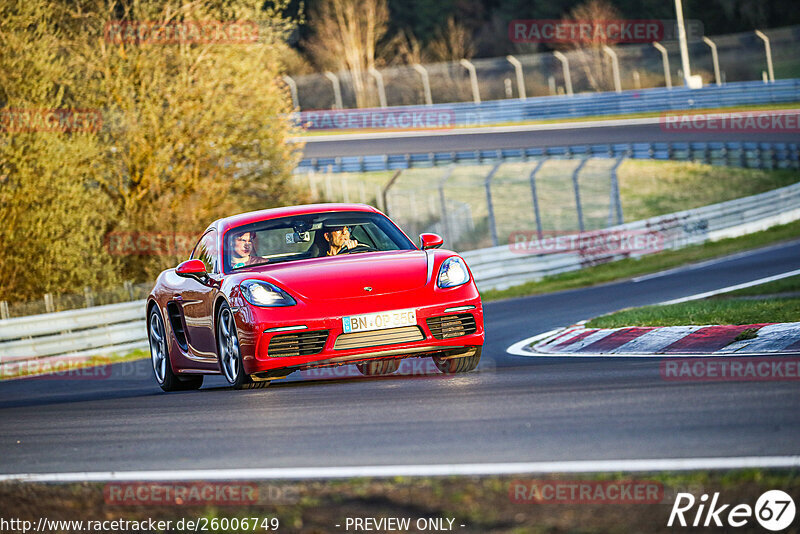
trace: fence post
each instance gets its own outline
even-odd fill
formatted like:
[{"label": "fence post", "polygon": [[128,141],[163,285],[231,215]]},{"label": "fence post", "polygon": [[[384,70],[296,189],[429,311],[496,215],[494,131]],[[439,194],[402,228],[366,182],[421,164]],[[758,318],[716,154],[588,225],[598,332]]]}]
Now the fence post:
[{"label": "fence post", "polygon": [[532,195],[535,220],[537,229],[537,236],[540,241],[543,237],[543,232],[538,200],[538,197],[535,179],[536,175],[545,163],[550,159],[546,156],[540,160],[530,174],[529,178]]},{"label": "fence post", "polygon": [[774,82],[774,75],[772,59],[771,50],[771,46],[769,38],[763,32],[759,30],[755,30],[755,34],[764,41],[768,72],[769,80],[770,82]]},{"label": "fence post", "polygon": [[611,57],[612,63],[612,70],[616,92],[619,93],[621,92],[621,85],[618,56],[615,51],[607,45],[603,45],[603,49],[605,53]]},{"label": "fence post", "polygon": [[134,293],[132,281],[129,280],[124,282],[124,287],[128,293],[129,297],[130,302],[131,301],[135,300],[134,297]]},{"label": "fence post", "polygon": [[720,71],[718,55],[716,44],[712,40],[705,36],[702,37],[703,42],[709,46],[711,50],[712,54],[712,59],[714,68],[715,76],[715,81],[717,86],[721,86],[722,84],[720,75]]},{"label": "fence post", "polygon": [[403,169],[398,169],[389,181],[384,187],[382,193],[383,204],[385,208],[384,213],[389,217],[389,211],[388,194],[389,190],[393,185],[397,179],[402,173]]},{"label": "fence post", "polygon": [[553,53],[556,58],[561,62],[562,66],[564,80],[567,93],[569,96],[573,95],[573,90],[569,68],[569,63],[568,59],[566,55],[559,51],[554,51]]},{"label": "fence post", "polygon": [[469,60],[465,59],[461,59],[459,63],[469,71],[474,103],[479,104],[481,103],[477,78],[476,70],[473,64]]},{"label": "fence post", "polygon": [[493,246],[498,246],[499,242],[498,238],[495,218],[492,200],[491,189],[491,182],[498,169],[502,164],[502,162],[497,162],[485,178],[485,185],[490,232]]},{"label": "fence post", "polygon": [[573,186],[579,226],[579,230],[582,234],[585,230],[583,218],[582,207],[580,197],[578,177],[579,173],[587,162],[589,158],[583,158],[573,172],[572,177]]},{"label": "fence post", "polygon": [[48,293],[47,292],[44,296],[44,300],[45,308],[46,313],[52,313],[55,311],[54,307],[54,303],[52,294]]},{"label": "fence post", "polygon": [[289,86],[291,94],[293,105],[294,108],[299,110],[299,98],[298,94],[297,85],[295,81],[291,77],[287,75],[283,75],[282,78],[287,85]]},{"label": "fence post", "polygon": [[343,104],[340,83],[338,76],[332,72],[327,71],[323,74],[331,81],[333,87],[335,103],[334,105],[334,109],[343,109]]},{"label": "fence post", "polygon": [[414,70],[420,74],[422,81],[425,100],[426,105],[431,106],[433,105],[432,101],[432,97],[428,74],[427,69],[423,66],[419,64],[415,64],[412,66]]},{"label": "fence post", "polygon": [[661,53],[662,57],[663,66],[666,86],[669,90],[672,88],[671,74],[670,70],[668,53],[665,47],[658,42],[653,42],[653,46]]},{"label": "fence post", "polygon": [[619,188],[617,171],[620,166],[627,157],[624,155],[618,158],[611,170],[611,196],[609,210],[609,219],[608,226],[613,226],[613,222],[614,208],[616,208],[616,220],[617,224],[624,224],[620,192]]},{"label": "fence post", "polygon": [[440,202],[440,206],[443,224],[444,235],[450,240],[452,237],[449,226],[449,217],[447,209],[444,188],[447,181],[454,171],[455,166],[451,165],[446,170],[443,176],[439,181],[438,186]]},{"label": "fence post", "polygon": [[525,100],[526,98],[526,91],[524,81],[524,75],[522,65],[518,59],[512,55],[507,55],[506,59],[514,66],[516,75],[516,79],[518,90],[518,95],[520,99]]},{"label": "fence post", "polygon": [[89,308],[93,306],[94,304],[93,294],[91,288],[92,287],[86,286],[84,289],[84,294],[86,307]]},{"label": "fence post", "polygon": [[373,77],[376,81],[377,86],[380,105],[381,108],[387,108],[387,102],[385,89],[384,82],[382,75],[378,70],[373,67],[369,67],[368,71]]},{"label": "fence post", "polygon": [[0,301],[0,319],[8,319],[10,318],[9,309],[7,301]]}]

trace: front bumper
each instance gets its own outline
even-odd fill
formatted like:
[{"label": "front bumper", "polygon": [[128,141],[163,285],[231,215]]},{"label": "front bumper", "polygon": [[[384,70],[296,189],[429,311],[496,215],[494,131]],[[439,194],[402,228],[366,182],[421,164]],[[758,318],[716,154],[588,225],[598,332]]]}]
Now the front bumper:
[{"label": "front bumper", "polygon": [[[295,370],[326,366],[335,366],[378,358],[393,358],[429,355],[467,347],[480,346],[484,343],[483,312],[480,297],[473,282],[460,287],[432,292],[429,287],[422,291],[325,301],[313,304],[303,303],[288,308],[258,308],[245,304],[236,315],[241,350],[245,372],[249,374],[263,373],[283,369]],[[338,341],[343,334],[342,317],[347,316],[409,308],[415,309],[418,333],[413,341],[388,342],[384,339],[380,345],[345,349],[348,345]],[[270,355],[270,342],[275,336],[328,331],[322,350],[315,354],[274,357]],[[474,332],[445,339],[436,339],[427,320],[434,317],[471,314],[475,325]],[[293,326],[305,326],[305,329],[282,330]]]}]

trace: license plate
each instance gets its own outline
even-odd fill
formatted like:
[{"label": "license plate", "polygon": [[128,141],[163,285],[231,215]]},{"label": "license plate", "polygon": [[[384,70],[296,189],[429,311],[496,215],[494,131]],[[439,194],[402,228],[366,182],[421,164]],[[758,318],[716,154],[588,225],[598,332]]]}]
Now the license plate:
[{"label": "license plate", "polygon": [[361,332],[365,331],[385,329],[406,326],[412,326],[417,324],[415,309],[407,309],[403,310],[397,310],[375,313],[342,317],[344,333]]}]

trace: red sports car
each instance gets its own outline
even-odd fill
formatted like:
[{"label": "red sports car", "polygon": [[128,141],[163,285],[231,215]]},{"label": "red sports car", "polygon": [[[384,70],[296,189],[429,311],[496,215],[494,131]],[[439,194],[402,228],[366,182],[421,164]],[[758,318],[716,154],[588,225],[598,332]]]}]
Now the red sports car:
[{"label": "red sports car", "polygon": [[444,241],[436,234],[421,234],[419,248],[389,218],[370,206],[354,204],[325,204],[270,209],[233,216],[213,222],[200,238],[187,261],[161,273],[147,301],[147,325],[155,378],[164,391],[200,388],[205,374],[222,374],[234,388],[260,388],[295,371],[319,367],[355,364],[365,376],[394,373],[401,358],[430,356],[443,373],[467,372],[478,366],[484,341],[482,302],[466,262],[454,252],[437,249]]}]

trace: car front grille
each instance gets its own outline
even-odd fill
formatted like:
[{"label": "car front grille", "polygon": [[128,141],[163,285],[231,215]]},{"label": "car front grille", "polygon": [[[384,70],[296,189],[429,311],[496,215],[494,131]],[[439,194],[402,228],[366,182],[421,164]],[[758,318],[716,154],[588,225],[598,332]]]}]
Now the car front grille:
[{"label": "car front grille", "polygon": [[441,340],[458,337],[475,333],[477,329],[473,314],[465,313],[467,314],[448,315],[428,318],[426,322],[434,338]]},{"label": "car front grille", "polygon": [[327,330],[323,331],[316,331],[277,335],[271,338],[268,347],[268,357],[303,356],[317,354],[323,350],[329,334]]},{"label": "car front grille", "polygon": [[401,327],[374,331],[349,333],[339,335],[335,342],[334,349],[341,350],[372,347],[423,340],[425,337],[418,325]]}]

